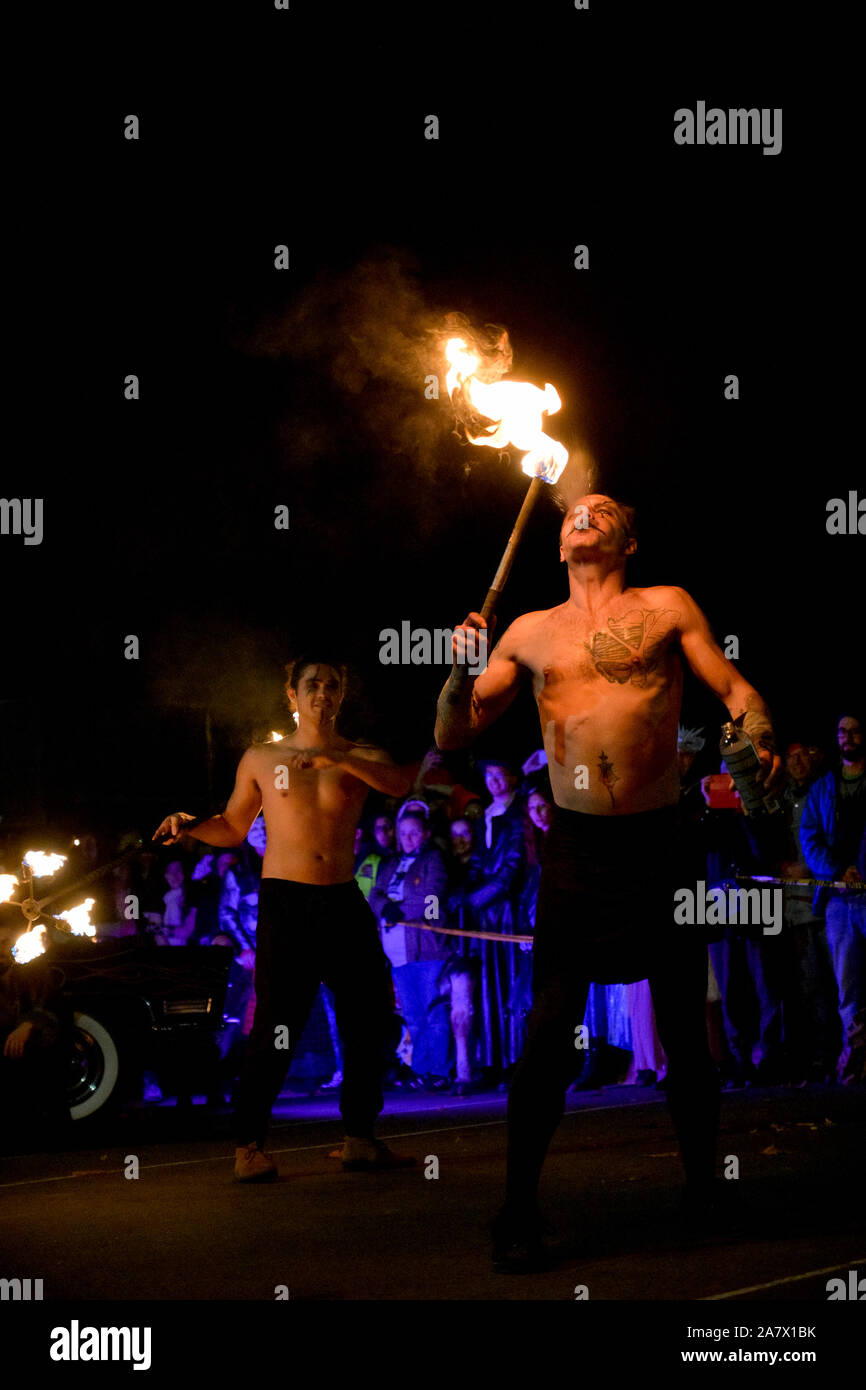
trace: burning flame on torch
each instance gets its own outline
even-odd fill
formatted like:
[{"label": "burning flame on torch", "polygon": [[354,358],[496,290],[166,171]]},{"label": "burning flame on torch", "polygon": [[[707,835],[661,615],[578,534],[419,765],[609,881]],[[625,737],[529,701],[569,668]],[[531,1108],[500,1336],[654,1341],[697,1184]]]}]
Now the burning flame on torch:
[{"label": "burning flame on torch", "polygon": [[87,898],[84,903],[56,915],[69,924],[73,935],[79,936],[96,937],[96,926],[90,922],[90,912],[95,904],[95,899]]},{"label": "burning flame on torch", "polygon": [[[41,923],[37,923],[19,937],[12,949],[12,956],[18,964],[25,964],[45,953],[45,926]],[[84,902],[71,909],[57,915],[58,919],[66,922],[72,935],[95,938],[97,928],[90,922],[90,912],[95,904],[95,899],[87,898]]]},{"label": "burning flame on torch", "polygon": [[66,856],[58,854],[44,852],[36,850],[30,850],[24,856],[24,861],[31,869],[35,877],[48,877],[54,874],[66,861]]},{"label": "burning flame on torch", "polygon": [[20,936],[12,949],[12,954],[17,964],[25,964],[44,953],[45,949],[44,939],[45,927],[41,924],[37,924]]},{"label": "burning flame on torch", "polygon": [[481,357],[471,350],[464,338],[452,337],[445,343],[445,355],[449,365],[446,381],[449,396],[454,399],[455,392],[461,392],[475,410],[494,424],[493,430],[478,435],[467,431],[469,442],[500,449],[513,445],[516,449],[526,451],[521,465],[524,473],[531,477],[539,477],[552,484],[558,482],[568,461],[568,453],[563,445],[546,434],[542,428],[542,415],[556,413],[562,406],[561,398],[553,385],[547,382],[543,390],[529,383],[500,380],[486,383],[476,375],[481,364]]},{"label": "burning flame on torch", "polygon": [[10,901],[13,891],[18,885],[18,879],[13,875],[5,874],[0,874],[0,902],[5,902]]}]

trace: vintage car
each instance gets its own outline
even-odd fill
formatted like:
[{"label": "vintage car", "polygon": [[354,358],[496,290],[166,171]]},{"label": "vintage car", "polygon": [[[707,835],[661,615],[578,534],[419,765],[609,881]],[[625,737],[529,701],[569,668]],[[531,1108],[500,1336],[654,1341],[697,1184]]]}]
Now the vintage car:
[{"label": "vintage car", "polygon": [[159,946],[135,937],[98,941],[52,932],[45,951],[54,982],[52,1006],[59,1013],[69,1051],[68,1098],[73,1120],[83,1120],[116,1105],[141,1099],[145,1072],[154,1073],[166,1095],[208,1091],[218,1082],[225,1001],[234,952],[223,946]]}]

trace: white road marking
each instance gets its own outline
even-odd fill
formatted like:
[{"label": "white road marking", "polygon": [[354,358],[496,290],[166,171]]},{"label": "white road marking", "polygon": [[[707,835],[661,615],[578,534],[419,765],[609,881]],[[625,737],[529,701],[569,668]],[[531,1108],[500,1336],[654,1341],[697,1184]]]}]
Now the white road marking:
[{"label": "white road marking", "polygon": [[858,1257],[836,1265],[770,1281],[711,1296],[707,1296],[697,1301],[720,1301],[767,1289],[792,1282],[796,1282],[826,1274],[842,1269],[848,1269],[855,1265],[866,1262],[866,1257]]},{"label": "white road marking", "polygon": [[[504,1114],[499,1120],[481,1123],[448,1125],[427,1130],[416,1130],[382,1136],[386,1141],[445,1133],[456,1130],[468,1130],[507,1124]],[[109,1174],[112,1169],[102,1169],[0,1183],[0,1189],[53,1182],[70,1181],[78,1177]],[[219,1155],[182,1160],[140,1165],[139,1171],[144,1171],[214,1162],[227,1163],[231,1157],[224,1152]],[[565,1112],[566,1116],[626,1109],[631,1110],[641,1108],[645,1105],[658,1105],[663,1103],[659,1100],[628,1105],[602,1106],[584,1106]],[[320,1149],[332,1149],[336,1143],[333,1138],[325,1143],[281,1149],[268,1148],[268,1153],[275,1155],[310,1152]],[[480,1105],[502,1104],[502,1098],[488,1101],[468,1102],[462,1107],[455,1105],[449,1107],[449,1114],[460,1108],[476,1108]],[[305,1124],[328,1123],[332,1121],[310,1120],[291,1127],[300,1127]],[[281,1126],[271,1126],[275,1129]]]}]

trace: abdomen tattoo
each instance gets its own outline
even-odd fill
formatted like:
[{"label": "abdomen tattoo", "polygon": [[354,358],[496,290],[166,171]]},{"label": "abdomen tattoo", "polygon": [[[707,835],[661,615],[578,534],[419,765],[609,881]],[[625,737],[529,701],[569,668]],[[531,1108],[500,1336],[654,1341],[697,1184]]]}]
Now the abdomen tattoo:
[{"label": "abdomen tattoo", "polygon": [[612,762],[607,757],[604,751],[601,751],[598,765],[599,769],[600,780],[607,790],[611,800],[612,807],[615,807],[615,800],[613,792],[613,785],[621,779],[615,772]]}]

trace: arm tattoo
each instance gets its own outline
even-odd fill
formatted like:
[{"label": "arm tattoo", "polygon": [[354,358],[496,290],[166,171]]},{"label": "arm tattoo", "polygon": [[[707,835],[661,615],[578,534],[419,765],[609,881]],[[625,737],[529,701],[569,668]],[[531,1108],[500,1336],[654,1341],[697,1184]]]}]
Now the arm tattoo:
[{"label": "arm tattoo", "polygon": [[649,674],[660,665],[664,657],[669,638],[676,629],[679,615],[676,609],[632,609],[620,617],[608,619],[608,632],[601,631],[593,634],[591,644],[583,643],[597,670],[609,683],[624,684],[630,681],[639,688],[646,688]]},{"label": "arm tattoo", "polygon": [[602,751],[598,762],[601,782],[606,788],[611,800],[612,807],[615,807],[615,801],[613,791],[614,784],[620,780],[614,769],[612,762],[607,758],[606,754]]}]

